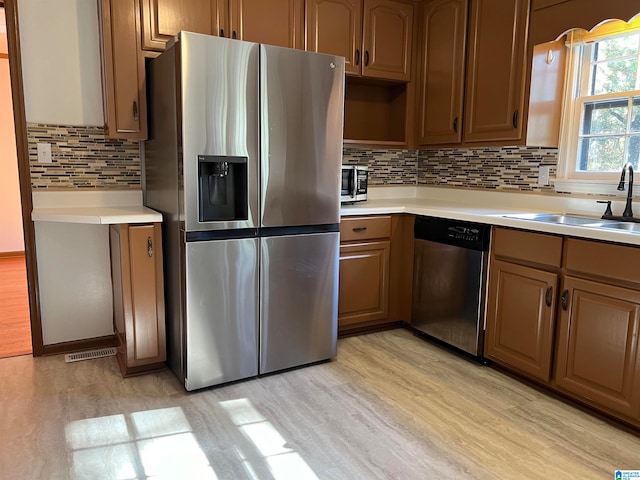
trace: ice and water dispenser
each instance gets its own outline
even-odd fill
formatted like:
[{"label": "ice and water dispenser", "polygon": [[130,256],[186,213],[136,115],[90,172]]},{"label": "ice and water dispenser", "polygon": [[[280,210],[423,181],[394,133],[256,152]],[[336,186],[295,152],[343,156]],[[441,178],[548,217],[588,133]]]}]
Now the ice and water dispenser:
[{"label": "ice and water dispenser", "polygon": [[247,172],[247,157],[199,155],[198,160],[199,190],[199,222],[244,220],[248,219]]}]

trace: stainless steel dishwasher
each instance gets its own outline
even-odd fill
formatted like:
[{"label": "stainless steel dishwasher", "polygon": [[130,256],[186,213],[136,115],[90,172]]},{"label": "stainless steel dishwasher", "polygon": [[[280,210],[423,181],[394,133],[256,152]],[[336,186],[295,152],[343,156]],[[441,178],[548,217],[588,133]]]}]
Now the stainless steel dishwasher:
[{"label": "stainless steel dishwasher", "polygon": [[418,216],[415,221],[414,234],[414,270],[413,279],[412,326],[421,332],[481,359],[483,351],[484,313],[484,300],[490,231],[489,225],[437,218]]}]

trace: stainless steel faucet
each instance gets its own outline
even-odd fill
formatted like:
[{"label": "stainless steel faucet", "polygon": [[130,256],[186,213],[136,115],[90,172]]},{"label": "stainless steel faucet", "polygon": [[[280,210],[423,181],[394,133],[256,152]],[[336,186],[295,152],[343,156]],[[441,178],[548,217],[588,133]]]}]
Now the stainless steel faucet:
[{"label": "stainless steel faucet", "polygon": [[632,164],[629,162],[627,162],[622,169],[621,176],[619,184],[617,188],[620,192],[624,190],[625,176],[627,170],[629,171],[629,175],[627,197],[625,209],[623,213],[623,218],[629,218],[633,217],[632,206],[633,188],[634,172]]}]

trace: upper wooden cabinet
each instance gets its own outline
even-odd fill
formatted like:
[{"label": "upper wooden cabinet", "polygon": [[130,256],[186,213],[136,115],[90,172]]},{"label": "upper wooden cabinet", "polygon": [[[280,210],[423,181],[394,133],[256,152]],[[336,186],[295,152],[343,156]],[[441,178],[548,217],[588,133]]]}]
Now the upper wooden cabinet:
[{"label": "upper wooden cabinet", "polygon": [[420,72],[421,76],[420,91],[421,104],[419,110],[419,144],[459,143],[461,139],[462,123],[465,51],[467,16],[467,0],[434,0],[424,4],[420,18],[422,27],[421,38]]},{"label": "upper wooden cabinet", "polygon": [[409,81],[411,76],[411,53],[413,29],[413,4],[394,0],[306,0],[306,50],[311,51],[344,56],[346,60],[346,70],[349,74],[400,81]]},{"label": "upper wooden cabinet", "polygon": [[110,137],[144,140],[147,136],[146,119],[146,101],[144,63],[140,51],[140,13],[137,0],[102,0],[100,11],[101,19],[103,91],[106,134]]},{"label": "upper wooden cabinet", "polygon": [[469,28],[469,39],[465,93],[465,121],[463,135],[463,142],[499,141],[521,140],[523,129],[526,47],[529,6],[528,0],[473,0],[470,7]]},{"label": "upper wooden cabinet", "polygon": [[188,2],[177,0],[142,0],[142,27],[143,49],[163,51],[168,40],[174,37],[182,30],[293,48],[303,48],[303,36],[304,0],[195,0]]}]

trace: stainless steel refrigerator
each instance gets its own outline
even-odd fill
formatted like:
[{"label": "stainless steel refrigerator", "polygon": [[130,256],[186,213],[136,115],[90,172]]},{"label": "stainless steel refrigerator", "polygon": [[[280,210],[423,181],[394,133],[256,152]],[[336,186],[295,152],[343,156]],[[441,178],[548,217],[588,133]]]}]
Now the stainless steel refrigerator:
[{"label": "stainless steel refrigerator", "polygon": [[168,349],[168,363],[189,391],[328,359],[336,355],[340,177],[344,94],[344,58],[184,32],[162,54],[149,62],[147,79],[149,100],[149,140],[145,142],[144,171],[145,205],[164,213],[163,229]]}]

